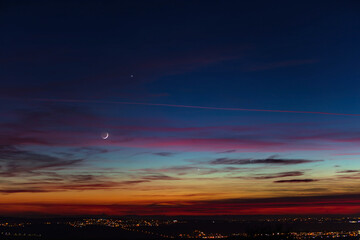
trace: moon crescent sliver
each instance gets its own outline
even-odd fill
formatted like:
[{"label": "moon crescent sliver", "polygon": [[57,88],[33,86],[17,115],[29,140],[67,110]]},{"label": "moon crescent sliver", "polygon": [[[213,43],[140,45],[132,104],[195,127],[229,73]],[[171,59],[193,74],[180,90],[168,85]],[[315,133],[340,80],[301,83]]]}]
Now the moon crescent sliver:
[{"label": "moon crescent sliver", "polygon": [[104,139],[104,140],[108,138],[109,137],[109,133],[106,132],[101,135],[102,139]]},{"label": "moon crescent sliver", "polygon": [[216,107],[206,106],[186,105],[155,103],[130,102],[113,101],[97,100],[92,100],[70,99],[49,99],[35,98],[31,98],[27,100],[47,102],[57,102],[80,103],[88,103],[111,104],[132,105],[155,106],[165,107],[182,108],[204,109],[211,110],[237,111],[260,112],[286,113],[310,114],[327,115],[350,116],[360,116],[360,114],[346,113],[323,112],[313,111],[307,111],[285,110],[263,109],[258,109],[236,108]]}]

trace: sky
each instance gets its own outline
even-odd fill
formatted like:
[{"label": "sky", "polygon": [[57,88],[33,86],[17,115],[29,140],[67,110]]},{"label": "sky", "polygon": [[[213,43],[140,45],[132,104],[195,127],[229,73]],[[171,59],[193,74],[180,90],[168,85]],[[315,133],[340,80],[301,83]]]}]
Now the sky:
[{"label": "sky", "polygon": [[179,1],[15,1],[0,2],[0,215],[13,216],[57,215],[240,215],[295,214],[360,214],[360,64],[360,27],[359,2],[353,1]]}]

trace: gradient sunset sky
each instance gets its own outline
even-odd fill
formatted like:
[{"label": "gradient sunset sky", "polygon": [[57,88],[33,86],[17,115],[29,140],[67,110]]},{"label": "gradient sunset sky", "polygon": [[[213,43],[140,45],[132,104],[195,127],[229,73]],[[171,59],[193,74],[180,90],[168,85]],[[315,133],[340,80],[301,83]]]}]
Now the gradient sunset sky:
[{"label": "gradient sunset sky", "polygon": [[[154,215],[297,214],[360,213],[360,5],[358,1],[114,1],[9,1],[0,4],[0,101],[0,215],[25,216],[29,215],[138,214]],[[107,140],[102,138],[103,133],[109,133]]]}]

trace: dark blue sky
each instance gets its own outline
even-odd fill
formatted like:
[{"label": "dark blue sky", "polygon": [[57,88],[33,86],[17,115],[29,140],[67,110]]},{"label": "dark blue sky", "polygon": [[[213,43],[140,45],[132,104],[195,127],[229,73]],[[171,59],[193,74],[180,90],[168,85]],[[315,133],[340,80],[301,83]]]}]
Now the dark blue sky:
[{"label": "dark blue sky", "polygon": [[190,1],[73,1],[69,4],[62,1],[10,1],[1,5],[1,62],[2,96],[34,97],[130,99],[134,101],[143,101],[253,108],[347,112],[356,112],[359,107],[359,58],[360,52],[359,13],[359,4],[354,1],[331,1],[323,2],[303,1],[279,1],[272,3],[265,1]]}]

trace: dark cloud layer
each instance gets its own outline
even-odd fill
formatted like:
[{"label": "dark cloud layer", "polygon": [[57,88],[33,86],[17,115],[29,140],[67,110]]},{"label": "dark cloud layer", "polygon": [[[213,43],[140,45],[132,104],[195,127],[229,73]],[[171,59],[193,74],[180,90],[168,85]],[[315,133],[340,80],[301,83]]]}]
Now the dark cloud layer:
[{"label": "dark cloud layer", "polygon": [[168,152],[156,152],[158,153],[153,153],[154,155],[161,156],[165,157],[174,155],[176,153]]},{"label": "dark cloud layer", "polygon": [[259,174],[259,176],[252,177],[255,179],[271,179],[275,178],[292,177],[305,175],[303,171],[290,171],[288,172],[283,172],[272,174]]},{"label": "dark cloud layer", "polygon": [[360,170],[345,170],[343,171],[339,171],[336,173],[360,173]]},{"label": "dark cloud layer", "polygon": [[283,159],[277,158],[257,159],[238,159],[222,158],[218,158],[210,162],[210,164],[219,165],[217,164],[232,165],[238,165],[259,164],[280,165],[293,165],[300,164],[318,162],[323,160],[317,160],[297,159]]},{"label": "dark cloud layer", "polygon": [[288,180],[279,180],[273,182],[275,183],[305,183],[318,181],[320,180],[314,179],[292,179]]},{"label": "dark cloud layer", "polygon": [[76,166],[82,163],[84,159],[66,159],[53,156],[45,154],[41,154],[26,150],[22,150],[17,147],[10,145],[2,145],[0,148],[0,162],[1,166],[0,171],[0,176],[10,177],[14,177],[22,175],[36,175],[38,171],[53,171],[65,168]]}]

